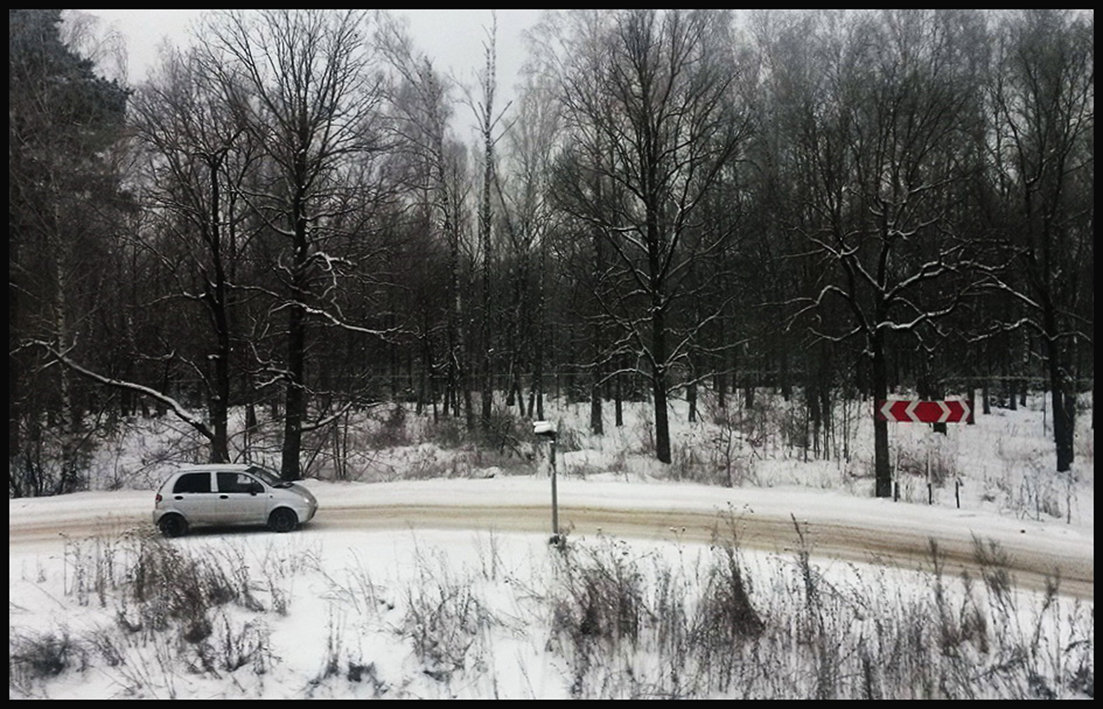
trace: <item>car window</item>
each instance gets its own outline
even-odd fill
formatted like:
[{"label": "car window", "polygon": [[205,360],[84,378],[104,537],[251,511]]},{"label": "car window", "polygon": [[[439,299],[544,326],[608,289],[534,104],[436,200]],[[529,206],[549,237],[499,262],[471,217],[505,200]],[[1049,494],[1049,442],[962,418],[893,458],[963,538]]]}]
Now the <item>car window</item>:
[{"label": "car window", "polygon": [[263,487],[254,479],[250,476],[242,473],[224,472],[217,473],[218,488],[220,492],[235,492],[242,493],[259,492],[263,491]]},{"label": "car window", "polygon": [[187,492],[196,493],[207,493],[211,492],[211,482],[209,473],[204,472],[202,473],[191,473],[182,475],[176,482],[173,491],[175,493],[183,493]]},{"label": "car window", "polygon": [[262,480],[272,487],[285,487],[289,485],[276,474],[268,469],[257,466],[253,466],[249,468],[249,473]]}]

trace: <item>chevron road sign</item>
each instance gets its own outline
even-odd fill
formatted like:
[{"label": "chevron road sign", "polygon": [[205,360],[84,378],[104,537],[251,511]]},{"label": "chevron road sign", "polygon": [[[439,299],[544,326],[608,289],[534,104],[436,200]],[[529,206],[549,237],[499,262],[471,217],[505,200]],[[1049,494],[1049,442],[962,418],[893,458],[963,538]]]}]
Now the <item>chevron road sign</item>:
[{"label": "chevron road sign", "polygon": [[875,415],[878,420],[901,422],[934,423],[955,423],[962,422],[973,423],[973,411],[969,401],[963,400],[926,401],[912,400],[878,400],[875,410]]}]

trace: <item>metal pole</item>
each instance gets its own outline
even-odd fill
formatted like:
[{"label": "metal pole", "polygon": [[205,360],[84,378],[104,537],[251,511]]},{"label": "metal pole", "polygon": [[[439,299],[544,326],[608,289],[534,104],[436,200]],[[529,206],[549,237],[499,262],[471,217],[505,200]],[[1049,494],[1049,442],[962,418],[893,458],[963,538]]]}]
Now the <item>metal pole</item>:
[{"label": "metal pole", "polygon": [[928,503],[929,505],[933,504],[933,491],[930,464],[930,453],[929,442],[928,440],[926,454],[926,473],[928,493]]},{"label": "metal pole", "polygon": [[899,500],[899,481],[898,477],[899,463],[899,448],[897,448],[897,459],[896,466],[892,469],[893,481],[893,499],[895,503]]},{"label": "metal pole", "polygon": [[557,496],[556,458],[555,442],[554,437],[550,442],[551,480],[552,504],[552,531],[556,538],[559,534]]}]

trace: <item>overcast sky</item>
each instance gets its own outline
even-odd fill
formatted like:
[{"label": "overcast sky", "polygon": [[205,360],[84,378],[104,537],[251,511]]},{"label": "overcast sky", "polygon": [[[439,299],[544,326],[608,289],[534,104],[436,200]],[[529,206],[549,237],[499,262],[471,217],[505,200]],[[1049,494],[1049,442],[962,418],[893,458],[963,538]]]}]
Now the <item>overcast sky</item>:
[{"label": "overcast sky", "polygon": [[[428,55],[436,59],[438,69],[469,84],[483,61],[483,44],[493,20],[492,13],[497,12],[498,24],[497,50],[500,88],[510,95],[524,55],[522,32],[534,26],[542,10],[391,10],[409,17],[411,34],[417,46]],[[114,27],[125,37],[129,61],[129,82],[138,83],[144,80],[147,69],[156,59],[158,46],[166,37],[177,47],[186,42],[190,25],[206,10],[163,10],[134,9],[130,10],[83,10],[79,11],[100,17],[107,28]]]}]

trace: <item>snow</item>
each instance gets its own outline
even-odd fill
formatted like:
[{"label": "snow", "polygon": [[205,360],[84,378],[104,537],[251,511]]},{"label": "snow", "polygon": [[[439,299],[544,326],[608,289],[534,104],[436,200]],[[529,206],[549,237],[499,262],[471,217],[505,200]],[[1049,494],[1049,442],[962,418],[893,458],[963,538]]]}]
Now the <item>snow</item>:
[{"label": "snow", "polygon": [[[35,538],[9,544],[9,698],[538,698],[671,696],[669,681],[640,648],[608,650],[614,666],[631,668],[600,675],[560,631],[566,553],[550,541],[552,518],[547,443],[537,441],[536,459],[506,472],[497,464],[467,471],[467,476],[404,480],[395,473],[424,458],[426,443],[378,450],[362,464],[361,481],[304,480],[319,500],[318,516],[300,530],[283,536],[257,529],[203,531],[165,542],[151,532],[152,488],[90,491],[56,497],[9,499],[9,528],[42,530]],[[577,557],[648,575],[645,585],[665,579],[694,586],[720,547],[698,530],[662,524],[666,519],[714,520],[716,529],[765,517],[802,524],[812,538],[825,525],[910,532],[947,543],[981,537],[1015,553],[1022,549],[1066,559],[1094,559],[1093,448],[1091,429],[1080,429],[1075,471],[1062,488],[1047,467],[1053,454],[1040,399],[1020,411],[996,409],[972,426],[951,426],[947,436],[934,436],[924,424],[890,429],[894,457],[947,460],[964,487],[938,485],[931,505],[922,478],[911,479],[900,502],[871,498],[872,479],[857,474],[872,437],[859,415],[851,461],[815,461],[775,440],[739,447],[750,484],[735,488],[672,479],[645,455],[646,418],[599,438],[585,433],[586,410],[564,405],[549,415],[558,429],[557,500],[566,544]],[[191,617],[168,620],[170,631],[155,632],[156,617],[136,600],[135,558],[158,553],[214,566],[241,582],[235,601],[211,607],[205,637],[193,642],[179,639]],[[860,583],[903,607],[931,594],[930,568],[888,562],[876,553],[846,558],[812,547],[812,569],[840,597],[863,597]],[[799,611],[799,551],[790,542],[749,534],[737,550],[754,602],[775,622],[790,602]],[[1015,613],[1029,629],[1042,617],[1080,619],[1038,633],[1059,650],[1083,642],[1083,622],[1094,624],[1093,600],[1062,594],[1054,601],[1035,589],[1023,589]],[[581,510],[654,512],[655,525],[640,524],[626,537],[591,523]],[[675,450],[704,452],[715,431],[704,423],[692,424],[675,408]],[[22,662],[53,654],[65,659],[64,669],[28,671]],[[96,535],[69,534],[65,526],[90,516],[98,520]],[[1093,694],[1094,665],[1090,659],[1089,689],[1058,688],[1057,696]],[[993,697],[1020,696],[1021,689],[1011,686],[983,690]],[[139,467],[130,451],[117,452],[115,463]],[[705,687],[704,696],[737,696]],[[166,476],[171,465],[152,466]]]}]

